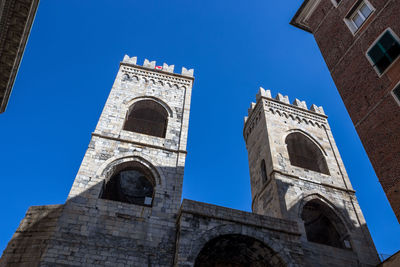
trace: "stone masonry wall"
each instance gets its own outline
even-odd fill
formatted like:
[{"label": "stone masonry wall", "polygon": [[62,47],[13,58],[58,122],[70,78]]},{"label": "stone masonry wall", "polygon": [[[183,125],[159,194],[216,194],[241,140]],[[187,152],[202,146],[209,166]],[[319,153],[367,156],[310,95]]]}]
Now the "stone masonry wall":
[{"label": "stone masonry wall", "polygon": [[255,214],[213,205],[193,201],[185,199],[182,204],[179,217],[178,226],[179,236],[177,242],[176,257],[175,266],[194,266],[197,257],[201,250],[209,241],[224,235],[236,234],[254,238],[261,241],[272,249],[271,260],[274,266],[305,266],[303,260],[303,254],[299,240],[299,235],[296,223],[289,221]]},{"label": "stone masonry wall", "polygon": [[[176,233],[176,215],[180,205],[186,150],[191,91],[193,80],[193,71],[184,69],[181,75],[173,73],[173,67],[165,64],[162,71],[155,69],[155,62],[145,61],[143,66],[136,65],[136,58],[125,57],[121,65],[115,81],[73,185],[62,213],[57,225],[56,232],[42,257],[40,266],[52,266],[56,265],[75,266],[171,266],[173,262]],[[125,203],[99,198],[104,184],[121,164],[129,164],[137,161],[150,171],[155,181],[154,196],[151,207]],[[137,101],[152,99],[161,104],[168,112],[168,124],[165,138],[155,137],[123,130],[123,125],[130,107]]]},{"label": "stone masonry wall", "polygon": [[24,219],[21,222],[17,230],[8,244],[0,260],[0,266],[17,267],[27,267],[38,266],[47,247],[55,231],[58,219],[63,209],[64,205],[49,205],[47,206],[33,206],[29,208]]},{"label": "stone masonry wall", "polygon": [[[274,190],[265,190],[261,184],[252,182],[252,192],[257,192],[253,200],[253,210],[260,214],[269,215],[271,206],[279,209],[280,218],[298,222],[306,254],[309,248],[311,250],[305,260],[314,265],[322,264],[320,256],[327,254],[338,267],[345,262],[351,265],[355,265],[359,261],[369,266],[377,264],[379,260],[364,218],[360,209],[343,163],[333,137],[325,114],[322,108],[313,105],[309,111],[305,102],[297,99],[291,105],[288,97],[278,94],[275,99],[271,97],[271,91],[260,88],[257,98],[257,102],[249,110],[249,116],[245,122],[244,134],[249,153],[249,161],[251,180],[260,180],[259,161],[260,153],[254,151],[264,151],[272,164],[267,165],[268,172],[271,180],[269,187]],[[301,214],[303,205],[313,199],[319,199],[336,212],[339,218],[345,222],[351,245],[351,252],[343,249],[334,250],[324,245],[308,243]],[[292,133],[300,133],[310,139],[322,152],[329,170],[329,174],[322,173],[291,165],[287,146],[285,142],[287,136]],[[259,117],[260,109],[264,114],[259,121],[254,119]],[[256,141],[266,138],[269,140],[260,142]],[[320,253],[310,253],[317,249]],[[343,261],[337,259],[339,254],[342,259]]]}]

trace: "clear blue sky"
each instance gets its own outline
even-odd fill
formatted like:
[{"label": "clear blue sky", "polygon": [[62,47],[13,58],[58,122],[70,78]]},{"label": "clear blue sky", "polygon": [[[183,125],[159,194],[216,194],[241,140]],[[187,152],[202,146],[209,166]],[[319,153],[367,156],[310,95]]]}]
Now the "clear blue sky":
[{"label": "clear blue sky", "polygon": [[195,69],[195,81],[193,91],[183,197],[242,210],[250,211],[251,199],[247,155],[242,134],[244,117],[250,102],[254,100],[259,86],[271,89],[274,95],[278,92],[307,101],[308,106],[314,103],[325,108],[336,141],[378,251],[389,255],[400,249],[400,228],[376,177],[312,35],[291,26],[289,22],[302,1],[276,1],[254,0],[247,1],[183,0],[156,1],[120,0],[73,0],[65,1],[41,0],[36,18],[7,110],[0,117],[0,156],[1,170],[0,205],[2,216],[0,223],[0,252],[4,249],[29,206],[64,203],[80,164],[124,54],[138,56],[140,65],[147,58],[162,63],[175,64],[177,71],[183,66]]}]

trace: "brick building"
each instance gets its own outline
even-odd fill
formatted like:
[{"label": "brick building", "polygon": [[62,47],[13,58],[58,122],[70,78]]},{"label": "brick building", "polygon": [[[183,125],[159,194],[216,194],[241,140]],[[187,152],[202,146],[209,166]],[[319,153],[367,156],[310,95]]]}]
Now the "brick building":
[{"label": "brick building", "polygon": [[174,66],[157,67],[154,61],[145,60],[143,66],[137,65],[137,59],[125,56],[95,130],[67,200],[65,204],[31,207],[2,255],[0,266],[235,266],[376,266],[379,262],[378,256],[334,140],[323,108],[313,105],[308,109],[306,103],[297,99],[291,105],[287,96],[278,95],[272,99],[270,91],[260,88],[256,103],[252,103],[245,120],[243,133],[248,153],[253,204],[251,213],[189,200],[181,200],[192,86],[194,81],[193,70],[182,69],[182,74],[174,73]]},{"label": "brick building", "polygon": [[0,113],[4,112],[6,108],[19,67],[25,48],[33,22],[39,2],[39,0],[2,0],[0,3]]},{"label": "brick building", "polygon": [[400,78],[400,21],[399,17],[400,1],[396,0],[352,0],[348,1],[330,0],[305,0],[290,23],[295,26],[313,34],[351,118],[383,188],[399,221],[400,221],[400,144]]}]

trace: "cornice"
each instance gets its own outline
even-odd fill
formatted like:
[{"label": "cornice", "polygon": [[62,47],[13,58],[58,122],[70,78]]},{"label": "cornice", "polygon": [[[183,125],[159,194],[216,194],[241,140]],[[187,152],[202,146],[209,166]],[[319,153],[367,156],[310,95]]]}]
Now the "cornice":
[{"label": "cornice", "polygon": [[173,73],[163,71],[154,69],[154,70],[144,67],[123,62],[121,62],[121,71],[126,74],[127,74],[131,77],[136,76],[137,78],[144,77],[149,80],[152,79],[166,83],[181,85],[186,86],[192,86],[194,79],[193,77],[189,77]]},{"label": "cornice", "polygon": [[305,0],[296,13],[292,19],[290,23],[292,25],[296,27],[306,31],[312,33],[312,32],[308,25],[307,21],[311,16],[320,2],[322,1],[320,0]]},{"label": "cornice", "polygon": [[279,100],[258,94],[257,101],[256,105],[253,103],[251,109],[250,107],[248,117],[245,121],[243,132],[243,135],[246,141],[248,137],[251,133],[254,128],[257,124],[260,118],[260,112],[262,108],[266,112],[270,112],[275,115],[283,116],[318,127],[322,127],[322,126],[327,124],[327,116],[323,112],[322,107],[317,107],[316,105],[312,105],[311,110],[308,109],[304,101],[295,101],[294,104],[290,104],[283,101],[288,101],[288,99],[282,98]]},{"label": "cornice", "polygon": [[143,142],[133,141],[135,140],[129,140],[117,137],[109,136],[102,134],[94,132],[92,133],[92,137],[97,137],[115,141],[133,144],[139,146],[152,148],[159,149],[170,152],[176,153],[180,153],[187,154],[187,151],[185,150],[175,149],[171,149],[161,146],[151,144]]}]

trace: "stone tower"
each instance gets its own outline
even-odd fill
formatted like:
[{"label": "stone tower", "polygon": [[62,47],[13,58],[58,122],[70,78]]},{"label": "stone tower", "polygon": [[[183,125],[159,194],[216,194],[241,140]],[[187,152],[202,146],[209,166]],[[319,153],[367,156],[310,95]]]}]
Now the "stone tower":
[{"label": "stone tower", "polygon": [[[52,266],[56,265],[71,266],[172,266],[174,261],[176,232],[176,218],[180,206],[185,162],[191,94],[193,79],[193,70],[182,69],[182,74],[174,74],[174,66],[156,66],[154,61],[145,60],[143,66],[137,65],[137,58],[125,56],[121,63],[113,86],[71,189],[66,204],[36,208],[31,208],[4,253],[0,265],[23,262],[27,266]],[[36,243],[40,245],[34,249],[30,248]]]},{"label": "stone tower", "polygon": [[257,98],[257,103],[252,103],[245,121],[244,136],[248,153],[252,194],[252,209],[254,213],[298,222],[305,257],[306,265],[311,266],[321,264],[321,255],[325,256],[325,260],[337,265],[348,263],[343,266],[352,266],[356,263],[375,265],[378,261],[377,254],[364,218],[351,185],[322,107],[312,105],[309,111],[305,102],[297,99],[291,105],[287,96],[279,94],[275,98],[271,98],[271,91],[260,88]]},{"label": "stone tower", "polygon": [[118,266],[197,267],[220,266],[286,266],[290,267],[309,266],[375,266],[380,262],[335,144],[322,108],[314,105],[309,111],[304,102],[296,100],[292,106],[287,98],[279,94],[276,99],[271,98],[270,92],[260,88],[256,104],[252,104],[244,128],[244,134],[249,155],[253,202],[253,213],[241,211],[186,199],[181,202],[183,175],[185,161],[191,91],[193,82],[193,70],[183,69],[181,74],[173,74],[173,66],[164,65],[159,67],[145,59],[143,66],[136,65],[136,59],[126,56],[121,64],[116,79],[65,204],[30,207],[1,257],[0,266]]}]

